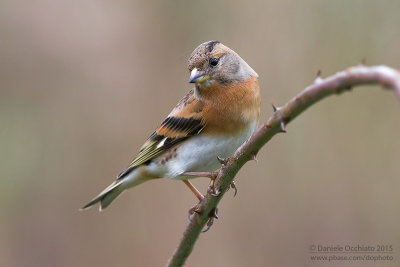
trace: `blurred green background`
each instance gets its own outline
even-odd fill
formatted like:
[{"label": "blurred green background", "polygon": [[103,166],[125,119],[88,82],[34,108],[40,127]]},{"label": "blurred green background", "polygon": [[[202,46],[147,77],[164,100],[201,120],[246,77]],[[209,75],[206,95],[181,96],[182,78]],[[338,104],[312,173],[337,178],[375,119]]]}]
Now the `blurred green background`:
[{"label": "blurred green background", "polygon": [[[317,69],[327,76],[366,59],[368,65],[384,64],[400,69],[400,2],[364,0],[310,1],[99,1],[20,1],[2,0],[0,7],[0,266],[164,266],[174,251],[188,222],[186,211],[198,201],[182,182],[166,179],[146,183],[127,192],[102,213],[94,209],[80,213],[78,209],[112,181],[129,162],[149,135],[190,88],[188,82],[187,57],[198,44],[213,39],[219,40],[239,53],[259,73],[262,92],[262,122],[272,114],[271,103],[282,105],[314,80]],[[329,266],[399,266],[400,248],[400,138],[400,104],[392,91],[369,87],[362,87],[344,94],[326,99],[312,107],[288,126],[288,133],[276,136],[259,154],[258,163],[250,162],[237,175],[238,196],[234,198],[229,192],[220,204],[220,217],[209,232],[201,235],[193,252],[186,266],[322,266],[328,262],[310,262],[309,245],[314,244],[333,245],[362,244],[369,245],[388,244],[394,247],[394,260],[389,262],[330,262]],[[204,193],[208,183],[204,178],[193,181]]]}]

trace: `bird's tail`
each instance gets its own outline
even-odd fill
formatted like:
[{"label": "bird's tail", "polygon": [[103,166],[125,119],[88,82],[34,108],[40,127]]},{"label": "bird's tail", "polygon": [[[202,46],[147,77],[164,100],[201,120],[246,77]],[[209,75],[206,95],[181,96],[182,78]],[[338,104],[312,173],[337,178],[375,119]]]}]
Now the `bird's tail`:
[{"label": "bird's tail", "polygon": [[99,210],[105,209],[109,204],[125,190],[124,186],[122,186],[123,182],[123,180],[118,180],[114,182],[100,193],[100,194],[93,199],[83,207],[80,209],[83,210],[89,208],[99,202],[100,202],[100,205]]},{"label": "bird's tail", "polygon": [[109,206],[112,201],[121,194],[124,190],[137,185],[149,179],[148,177],[141,175],[141,173],[135,170],[129,172],[125,172],[124,175],[118,177],[118,179],[105,189],[97,196],[88,203],[80,209],[83,210],[89,208],[99,202],[100,204],[99,210],[104,209]]}]

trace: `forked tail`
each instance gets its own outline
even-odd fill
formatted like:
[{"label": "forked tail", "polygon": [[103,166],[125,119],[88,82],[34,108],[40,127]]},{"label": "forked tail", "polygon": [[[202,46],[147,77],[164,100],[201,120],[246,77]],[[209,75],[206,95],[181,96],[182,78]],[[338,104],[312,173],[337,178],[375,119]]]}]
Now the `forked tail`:
[{"label": "forked tail", "polygon": [[89,208],[99,202],[100,202],[100,205],[99,210],[105,209],[111,202],[123,192],[125,188],[122,186],[123,180],[118,180],[114,182],[104,190],[97,196],[83,207],[80,209],[83,210]]}]

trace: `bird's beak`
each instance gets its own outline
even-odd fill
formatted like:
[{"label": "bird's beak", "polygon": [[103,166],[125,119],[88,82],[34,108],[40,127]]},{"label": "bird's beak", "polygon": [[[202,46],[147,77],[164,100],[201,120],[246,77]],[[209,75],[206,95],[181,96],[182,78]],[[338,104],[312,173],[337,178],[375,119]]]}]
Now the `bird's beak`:
[{"label": "bird's beak", "polygon": [[189,83],[200,83],[204,82],[209,79],[210,79],[210,77],[205,75],[205,73],[203,71],[199,70],[196,68],[194,68],[191,72],[189,80]]}]

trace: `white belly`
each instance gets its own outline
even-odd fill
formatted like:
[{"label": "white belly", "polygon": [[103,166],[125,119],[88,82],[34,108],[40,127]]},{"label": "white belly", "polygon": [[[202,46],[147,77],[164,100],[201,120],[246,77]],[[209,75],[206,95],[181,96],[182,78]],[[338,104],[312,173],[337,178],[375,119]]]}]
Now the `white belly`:
[{"label": "white belly", "polygon": [[156,173],[161,176],[169,178],[182,179],[186,179],[189,177],[179,176],[179,175],[185,172],[207,172],[216,170],[221,165],[217,159],[217,156],[224,158],[231,156],[235,151],[254,131],[256,127],[256,123],[254,121],[240,136],[230,137],[209,137],[200,135],[192,137],[181,145],[177,150],[176,157],[173,157],[163,164],[156,161],[147,166],[147,170],[152,173]]}]

